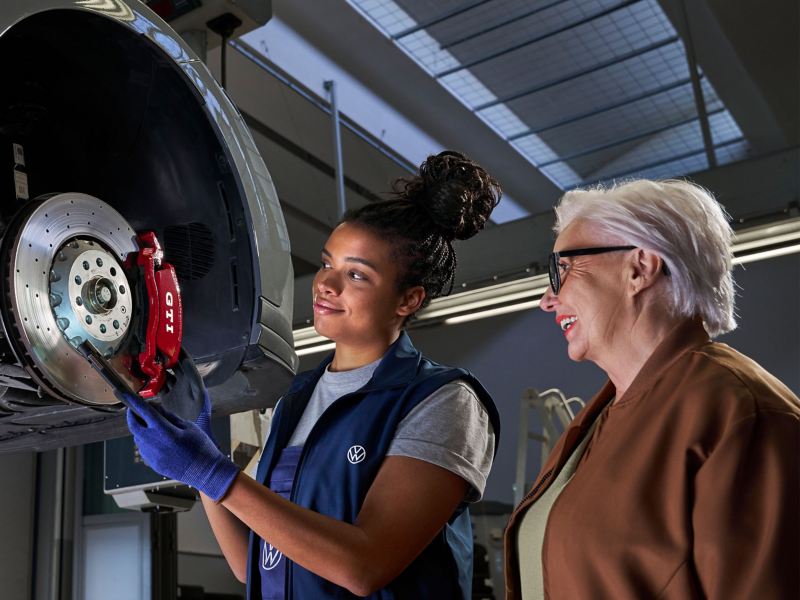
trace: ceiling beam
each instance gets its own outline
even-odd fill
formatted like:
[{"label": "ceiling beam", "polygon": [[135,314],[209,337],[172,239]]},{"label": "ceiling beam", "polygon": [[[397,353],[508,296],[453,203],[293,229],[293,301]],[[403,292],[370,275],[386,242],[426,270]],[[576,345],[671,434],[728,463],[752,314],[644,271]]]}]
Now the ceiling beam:
[{"label": "ceiling beam", "polygon": [[314,0],[297,0],[274,5],[275,14],[332,60],[339,64],[376,94],[445,147],[464,152],[483,166],[491,173],[502,174],[499,178],[505,191],[524,208],[533,213],[540,212],[551,206],[560,194],[559,188],[470,110],[438,83],[399,48],[359,14],[344,0],[321,2]]},{"label": "ceiling beam", "polygon": [[686,40],[680,4],[684,3],[698,64],[730,112],[757,154],[767,153],[799,144],[800,94],[797,81],[800,70],[800,54],[798,36],[798,9],[796,0],[774,0],[768,3],[760,3],[749,0],[658,0],[661,6],[679,34]]}]

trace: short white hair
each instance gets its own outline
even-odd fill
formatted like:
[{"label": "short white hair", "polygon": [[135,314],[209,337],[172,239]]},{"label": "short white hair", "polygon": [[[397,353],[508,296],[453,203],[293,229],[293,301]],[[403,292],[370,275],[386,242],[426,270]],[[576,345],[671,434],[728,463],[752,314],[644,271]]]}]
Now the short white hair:
[{"label": "short white hair", "polygon": [[725,210],[708,191],[697,185],[681,180],[633,180],[607,187],[601,186],[570,191],[563,195],[556,209],[555,232],[560,233],[575,220],[590,223],[601,231],[628,244],[649,250],[659,255],[668,267],[670,275],[666,280],[670,307],[674,315],[689,317],[701,317],[709,336],[716,336],[735,329],[731,239],[733,234]]}]

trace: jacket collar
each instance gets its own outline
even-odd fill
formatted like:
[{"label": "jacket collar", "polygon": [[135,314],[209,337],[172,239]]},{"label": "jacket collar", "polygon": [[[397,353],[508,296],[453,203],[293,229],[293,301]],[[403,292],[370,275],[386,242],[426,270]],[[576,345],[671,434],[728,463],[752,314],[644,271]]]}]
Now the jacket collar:
[{"label": "jacket collar", "polygon": [[621,405],[643,396],[681,356],[688,352],[707,344],[710,340],[700,318],[684,320],[673,328],[656,348],[640,370],[626,392],[616,404]]},{"label": "jacket collar", "polygon": [[[669,367],[685,353],[708,342],[709,338],[703,327],[701,319],[685,320],[671,330],[651,355],[635,378],[628,390],[620,400],[618,405],[634,400],[647,392]],[[612,382],[608,380],[601,389],[586,405],[569,425],[554,449],[536,480],[531,493],[516,507],[509,522],[509,528],[517,514],[542,494],[547,488],[545,484],[552,474],[559,471],[592,424],[615,396],[616,391]]]},{"label": "jacket collar", "polygon": [[[361,391],[369,391],[404,386],[411,382],[417,373],[421,359],[421,354],[413,345],[407,333],[403,330],[397,339],[387,350],[370,380]],[[297,392],[306,385],[319,380],[333,359],[335,352],[330,352],[315,369],[297,376],[291,388],[289,393]]]},{"label": "jacket collar", "polygon": [[[684,320],[674,327],[656,348],[640,370],[626,392],[617,402],[615,406],[622,406],[640,397],[650,390],[672,364],[687,352],[703,346],[710,341],[700,318]],[[611,381],[607,381],[603,387],[588,403],[575,419],[574,424],[582,431],[588,427],[616,394],[616,389]]]}]

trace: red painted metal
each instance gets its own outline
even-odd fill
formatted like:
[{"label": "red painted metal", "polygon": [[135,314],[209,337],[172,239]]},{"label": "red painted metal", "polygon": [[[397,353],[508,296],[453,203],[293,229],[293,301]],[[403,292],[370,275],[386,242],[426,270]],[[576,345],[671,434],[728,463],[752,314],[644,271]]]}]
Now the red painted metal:
[{"label": "red painted metal", "polygon": [[140,250],[136,257],[136,263],[140,268],[145,281],[147,301],[147,320],[142,350],[138,356],[138,365],[146,379],[144,386],[138,394],[146,399],[156,396],[163,386],[166,379],[166,369],[171,367],[177,362],[180,351],[183,331],[181,294],[174,267],[163,261],[163,252],[154,232],[149,231],[140,233],[137,238]]}]

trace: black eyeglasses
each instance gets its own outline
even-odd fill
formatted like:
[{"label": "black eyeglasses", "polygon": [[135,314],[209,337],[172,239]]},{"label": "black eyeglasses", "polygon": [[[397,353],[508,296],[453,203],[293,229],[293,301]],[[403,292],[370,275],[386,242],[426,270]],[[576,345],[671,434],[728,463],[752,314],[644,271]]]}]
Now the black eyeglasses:
[{"label": "black eyeglasses", "polygon": [[566,257],[570,257],[586,255],[594,255],[618,251],[632,250],[638,247],[628,245],[626,246],[596,247],[561,251],[551,253],[549,257],[549,278],[553,294],[558,295],[560,291],[561,283],[561,276],[559,266],[559,259]]}]

